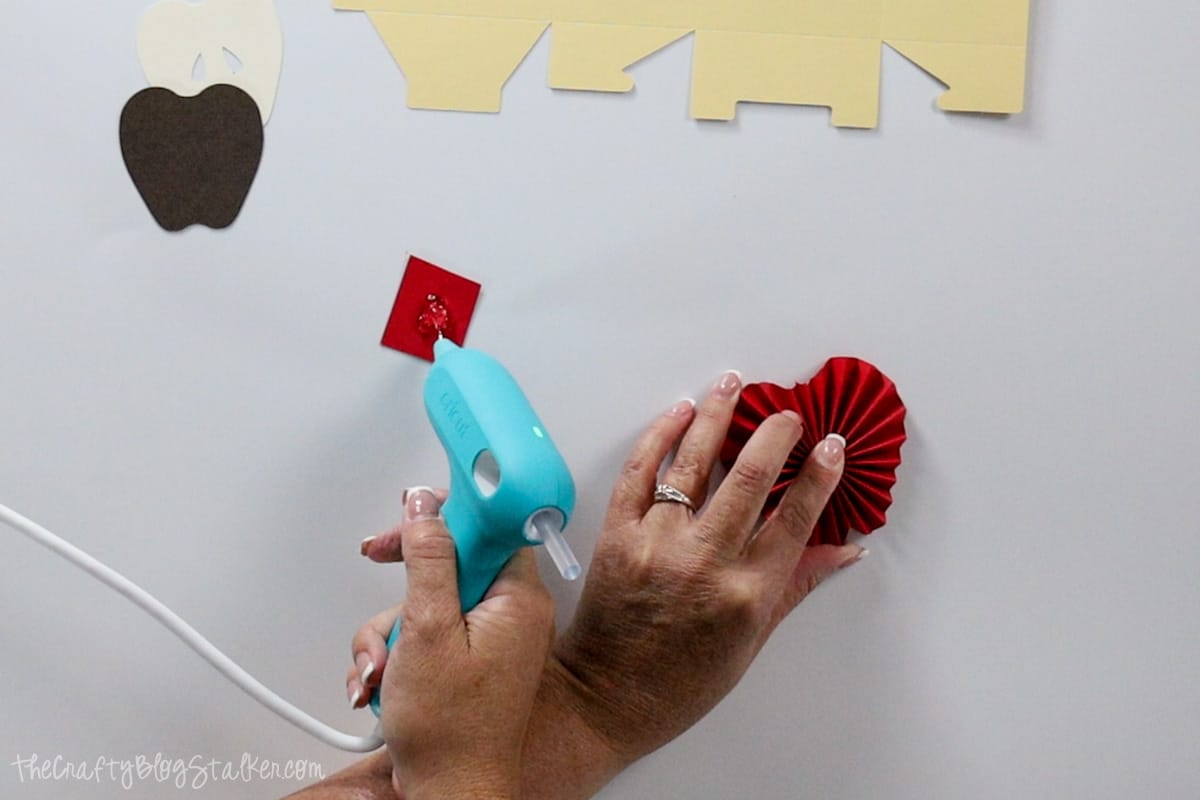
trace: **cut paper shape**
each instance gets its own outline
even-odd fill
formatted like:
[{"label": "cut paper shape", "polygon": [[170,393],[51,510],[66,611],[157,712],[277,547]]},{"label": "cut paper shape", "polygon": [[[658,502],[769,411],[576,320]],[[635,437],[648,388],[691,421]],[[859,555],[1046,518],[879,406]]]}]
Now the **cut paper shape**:
[{"label": "cut paper shape", "polygon": [[466,336],[481,289],[480,284],[417,257],[410,257],[381,342],[383,346],[433,362],[434,356],[433,347],[437,340],[439,331],[447,338],[460,346],[464,345]]},{"label": "cut paper shape", "polygon": [[169,231],[178,231],[197,223],[214,229],[228,227],[237,218],[257,173],[263,150],[263,129],[258,105],[245,91],[230,85],[216,85],[190,97],[181,97],[167,88],[156,87],[143,90],[130,99],[121,113],[119,132],[124,161],[134,183],[158,225]]},{"label": "cut paper shape", "polygon": [[694,50],[694,77],[691,105],[693,119],[734,120],[739,101],[830,106],[832,125],[839,127],[872,128],[877,124],[881,53],[878,41],[862,39],[722,32],[697,32]]},{"label": "cut paper shape", "polygon": [[727,468],[731,466],[755,430],[768,416],[789,409],[799,413],[804,426],[802,438],[789,457],[770,494],[764,512],[774,509],[798,474],[811,449],[828,435],[837,433],[846,439],[844,475],[816,526],[809,544],[844,544],[851,528],[867,535],[883,526],[892,500],[891,490],[896,481],[896,469],[901,464],[900,449],[906,438],[905,424],[906,410],[893,382],[874,366],[857,358],[831,358],[808,383],[786,388],[770,383],[750,384],[743,389],[720,457]]},{"label": "cut paper shape", "polygon": [[[908,42],[888,41],[890,47],[951,87],[937,99],[937,106],[944,111],[968,112],[981,111],[1017,113],[1023,109],[1026,54],[1024,49],[1004,46],[974,45],[927,42]],[[976,62],[980,59],[986,60],[990,66],[985,70],[978,69]]]},{"label": "cut paper shape", "polygon": [[[409,81],[408,104],[414,108],[484,112],[498,112],[501,107],[502,88],[547,27],[547,23],[519,20],[368,12],[370,18]],[[447,48],[446,41],[465,43],[465,46]]]},{"label": "cut paper shape", "polygon": [[594,25],[563,22],[555,24],[552,37],[548,81],[551,88],[557,89],[622,93],[635,89],[634,79],[624,71],[636,63],[687,35],[688,29],[680,29],[615,25]]},{"label": "cut paper shape", "polygon": [[547,27],[553,31],[548,85],[561,89],[626,92],[635,88],[626,68],[690,33],[695,33],[690,114],[697,119],[733,120],[739,101],[829,106],[835,126],[870,128],[878,123],[881,46],[886,44],[949,87],[937,101],[942,110],[1018,114],[1024,103],[1029,0],[664,0],[334,0],[335,9],[365,11],[407,77],[410,107],[472,111],[499,111],[501,89]]},{"label": "cut paper shape", "polygon": [[166,0],[149,8],[142,17],[137,34],[138,57],[150,85],[169,89],[181,96],[195,95],[211,85],[224,84],[236,86],[251,96],[259,107],[263,125],[268,121],[273,111],[282,67],[283,35],[274,0],[207,0],[199,5],[178,0]]}]

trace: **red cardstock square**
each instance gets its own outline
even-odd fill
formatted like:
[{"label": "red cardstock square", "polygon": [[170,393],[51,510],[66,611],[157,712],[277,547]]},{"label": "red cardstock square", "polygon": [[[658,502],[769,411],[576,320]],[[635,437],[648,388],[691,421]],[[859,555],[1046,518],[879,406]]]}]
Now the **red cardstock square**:
[{"label": "red cardstock square", "polygon": [[416,257],[410,257],[399,291],[382,339],[383,346],[413,355],[428,361],[434,361],[433,347],[437,335],[425,335],[419,330],[418,320],[429,307],[428,297],[432,294],[439,297],[450,312],[445,337],[461,346],[464,342],[481,289],[480,284]]}]

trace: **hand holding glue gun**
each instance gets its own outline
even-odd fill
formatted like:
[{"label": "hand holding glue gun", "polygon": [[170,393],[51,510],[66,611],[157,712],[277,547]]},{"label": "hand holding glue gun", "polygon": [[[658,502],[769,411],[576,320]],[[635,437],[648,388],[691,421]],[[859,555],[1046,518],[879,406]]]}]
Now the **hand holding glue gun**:
[{"label": "hand holding glue gun", "polygon": [[[423,487],[405,492],[406,521],[399,531],[408,577],[408,596],[388,635],[389,667],[370,700],[389,746],[396,792],[407,798],[434,797],[509,798],[519,790],[521,746],[553,635],[553,603],[540,581],[530,545],[545,544],[564,579],[575,580],[582,570],[561,534],[574,507],[575,488],[567,467],[515,381],[498,362],[478,351],[463,349],[443,338],[435,345],[435,361],[425,383],[425,409],[450,461],[451,489],[447,498]],[[374,660],[364,659],[361,686],[366,686]],[[354,705],[366,699],[360,687]]]},{"label": "hand holding glue gun", "polygon": [[[441,515],[442,503],[430,489],[416,489],[406,493],[406,521],[400,531],[408,578],[408,592],[401,615],[401,643],[393,649],[380,688],[383,710],[382,731],[389,746],[396,792],[409,800],[425,798],[509,798],[517,796],[521,773],[521,754],[526,728],[554,632],[552,600],[539,579],[535,556],[528,548],[520,548],[506,564],[482,601],[464,616],[460,607],[455,545]],[[391,625],[391,616],[384,622],[380,637]]]}]

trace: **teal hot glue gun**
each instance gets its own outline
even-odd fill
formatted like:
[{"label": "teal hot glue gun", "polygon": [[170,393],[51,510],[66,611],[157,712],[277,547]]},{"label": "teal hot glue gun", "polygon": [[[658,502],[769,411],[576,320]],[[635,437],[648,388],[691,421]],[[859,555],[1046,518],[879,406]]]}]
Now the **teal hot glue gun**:
[{"label": "teal hot glue gun", "polygon": [[[498,361],[479,351],[462,348],[441,337],[434,347],[435,361],[425,383],[424,398],[427,413],[450,462],[450,494],[441,512],[456,545],[459,589],[463,613],[477,606],[510,557],[522,547],[544,544],[564,579],[576,580],[583,571],[562,535],[575,506],[575,488],[568,468],[516,381]],[[387,642],[390,651],[401,633],[398,619]],[[380,715],[380,696],[377,690],[370,701],[374,713]]]}]

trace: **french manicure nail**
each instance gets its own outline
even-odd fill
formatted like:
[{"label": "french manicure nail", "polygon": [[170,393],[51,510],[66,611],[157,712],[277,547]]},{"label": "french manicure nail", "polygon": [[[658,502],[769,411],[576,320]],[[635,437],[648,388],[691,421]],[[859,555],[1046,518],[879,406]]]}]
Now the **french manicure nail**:
[{"label": "french manicure nail", "polygon": [[371,543],[378,537],[372,536],[362,540],[360,547],[360,551],[361,555],[366,556],[370,547]]},{"label": "french manicure nail", "polygon": [[846,443],[844,438],[837,434],[830,434],[814,448],[815,457],[824,466],[828,468],[836,468],[843,460]]},{"label": "french manicure nail", "polygon": [[740,372],[735,370],[729,370],[718,380],[713,389],[713,394],[722,398],[731,398],[739,391],[742,385],[742,377]]},{"label": "french manicure nail", "polygon": [[368,679],[374,670],[374,664],[368,652],[363,651],[358,653],[354,660],[359,673],[361,683],[366,687]]},{"label": "french manicure nail", "polygon": [[677,417],[684,416],[692,411],[695,406],[695,401],[690,398],[683,398],[674,405],[667,411],[668,415]]},{"label": "french manicure nail", "polygon": [[356,688],[354,692],[350,696],[350,704],[352,708],[357,708],[358,703],[362,696],[362,688]]},{"label": "french manicure nail", "polygon": [[438,518],[440,513],[440,503],[430,487],[415,487],[408,490],[406,504],[406,515],[409,521],[423,521]]},{"label": "french manicure nail", "polygon": [[795,411],[789,409],[781,412],[782,415],[787,417],[791,419],[797,423],[802,424],[802,420],[799,414]]},{"label": "french manicure nail", "polygon": [[870,551],[864,547],[854,558],[846,562],[839,567],[839,569],[846,569],[858,563],[868,556]]}]

